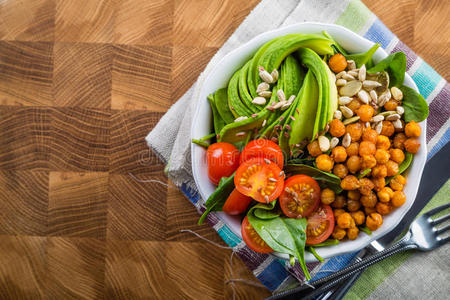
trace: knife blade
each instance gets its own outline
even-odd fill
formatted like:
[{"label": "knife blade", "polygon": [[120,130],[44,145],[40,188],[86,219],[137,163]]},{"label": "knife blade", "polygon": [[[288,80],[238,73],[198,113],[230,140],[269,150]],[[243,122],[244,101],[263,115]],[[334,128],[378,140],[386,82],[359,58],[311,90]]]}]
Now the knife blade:
[{"label": "knife blade", "polygon": [[[383,237],[376,241],[372,242],[368,248],[377,251],[382,251],[385,245],[391,243],[405,230],[418,214],[431,199],[432,197],[449,178],[450,162],[450,143],[448,143],[430,159],[425,166],[419,186],[419,190],[416,196],[416,200],[411,208],[399,224],[392,230]],[[329,293],[323,293],[319,294],[320,287],[315,290],[309,287],[304,285],[298,288],[292,289],[265,299],[275,300],[273,299],[297,299],[301,297],[305,299],[320,296],[324,299],[341,299],[360,275],[362,273],[357,273],[347,281],[345,285],[335,290],[334,295]],[[360,254],[369,249],[363,249]],[[360,257],[355,259],[361,259]]]},{"label": "knife blade", "polygon": [[[410,224],[431,199],[436,192],[446,183],[449,178],[450,171],[450,143],[448,143],[443,147],[426,163],[422,176],[414,204],[401,221],[394,229],[378,240],[370,245],[368,251],[360,252],[353,262],[355,262],[365,256],[366,253],[372,253],[381,251],[390,244],[394,242],[405,229],[409,227]],[[323,294],[317,299],[320,300],[332,299],[341,300],[363,272],[362,271],[355,274],[342,284],[332,291]]]}]

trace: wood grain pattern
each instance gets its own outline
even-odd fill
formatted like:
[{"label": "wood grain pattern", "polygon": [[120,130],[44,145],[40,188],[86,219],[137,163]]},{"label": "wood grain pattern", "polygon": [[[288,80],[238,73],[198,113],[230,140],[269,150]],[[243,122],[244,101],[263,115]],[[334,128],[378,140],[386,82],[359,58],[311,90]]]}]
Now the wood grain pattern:
[{"label": "wood grain pattern", "polygon": [[46,299],[99,299],[103,297],[104,289],[105,256],[106,248],[106,242],[97,239],[81,238],[67,238],[54,237],[48,238],[47,245],[47,270]]},{"label": "wood grain pattern", "polygon": [[26,1],[0,1],[0,40],[33,41],[54,41],[55,5],[53,0],[30,0]]},{"label": "wood grain pattern", "polygon": [[52,87],[53,65],[53,43],[32,42],[14,42],[0,41],[0,104],[5,105],[53,105]]},{"label": "wood grain pattern", "polygon": [[56,2],[55,41],[74,42],[107,43],[113,43],[114,27],[114,0],[103,0],[99,1],[83,0],[71,1],[59,0],[55,0]]},{"label": "wood grain pattern", "polygon": [[113,54],[111,45],[103,44],[85,44],[55,43],[54,50],[54,71],[53,86],[55,106],[80,107],[104,109],[110,109],[112,76],[111,71]]},{"label": "wood grain pattern", "polygon": [[[166,213],[166,191],[165,187],[158,183],[140,183],[136,181],[128,175],[111,175],[109,179],[109,191],[110,197],[108,209],[108,239],[141,240],[164,240],[166,235],[165,229]],[[167,179],[159,172],[143,179],[152,179],[162,181]]]},{"label": "wood grain pattern", "polygon": [[[0,0],[0,299],[232,299],[231,285],[224,283],[232,277],[258,281],[236,256],[233,261],[233,277],[229,260],[231,251],[217,248],[189,233],[181,233],[181,229],[192,230],[213,241],[225,245],[209,225],[197,226],[198,212],[165,176],[163,163],[147,147],[144,138],[173,103],[188,90],[211,58],[259,1],[225,0]],[[443,0],[397,0],[363,1],[403,41],[448,80],[450,76],[449,24],[450,6]],[[267,289],[235,283],[236,299],[260,299],[270,295]],[[136,182],[129,173],[141,180],[158,180],[164,184]]]},{"label": "wood grain pattern", "polygon": [[113,109],[130,110],[148,110],[162,112],[167,110],[173,102],[170,96],[170,86],[171,60],[172,51],[171,47],[137,46],[124,46],[115,45],[114,50],[113,70],[112,79],[112,93],[111,106]]},{"label": "wood grain pattern", "polygon": [[48,234],[54,236],[67,236],[90,237],[104,239],[106,235],[107,205],[108,195],[108,173],[99,173],[95,172],[85,173],[61,172],[50,172],[49,179],[48,226]]}]

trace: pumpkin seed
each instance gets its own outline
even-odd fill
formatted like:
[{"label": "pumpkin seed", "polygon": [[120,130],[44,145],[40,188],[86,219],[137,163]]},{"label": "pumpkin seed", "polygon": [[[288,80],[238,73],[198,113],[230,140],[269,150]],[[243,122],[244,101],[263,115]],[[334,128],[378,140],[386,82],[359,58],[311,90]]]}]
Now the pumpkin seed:
[{"label": "pumpkin seed", "polygon": [[356,94],[361,90],[362,84],[361,82],[352,80],[354,81],[351,81],[347,83],[347,84],[340,88],[339,92],[341,96],[346,96],[350,97],[355,95]]}]

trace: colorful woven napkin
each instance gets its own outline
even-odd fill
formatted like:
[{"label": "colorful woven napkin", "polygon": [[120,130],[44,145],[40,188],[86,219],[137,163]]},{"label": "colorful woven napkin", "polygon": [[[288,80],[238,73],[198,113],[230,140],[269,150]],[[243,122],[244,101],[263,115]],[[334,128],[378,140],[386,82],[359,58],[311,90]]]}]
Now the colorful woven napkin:
[{"label": "colorful woven napkin", "polygon": [[[380,43],[387,52],[403,51],[407,57],[407,71],[417,85],[421,94],[426,98],[430,108],[430,115],[427,121],[427,133],[428,159],[437,152],[450,138],[449,126],[450,108],[449,101],[450,85],[425,62],[403,43],[363,4],[358,0],[328,1],[324,0],[308,1],[297,1],[291,0],[279,1],[263,0],[252,12],[218,52],[195,84],[166,114],[146,139],[152,149],[167,165],[168,174],[200,212],[204,211],[202,205],[204,201],[200,199],[192,178],[190,156],[190,131],[193,109],[196,103],[198,92],[208,71],[224,55],[257,34],[278,27],[306,21],[333,23],[344,26],[370,40]],[[409,253],[395,256],[368,269],[346,296],[352,299],[377,298],[383,295],[388,298],[401,298],[413,295],[418,298],[426,297],[432,299],[445,298],[449,293],[449,262],[445,260],[450,249],[447,245],[427,255],[413,255]],[[216,214],[210,213],[207,219],[209,223],[245,263],[254,274],[270,291],[277,292],[297,285],[305,278],[298,264],[292,267],[285,261],[270,255],[256,253],[249,249],[245,245]],[[352,253],[329,259],[321,264],[314,263],[308,265],[314,280],[327,275],[346,266],[358,253]],[[448,201],[449,181],[441,193],[432,200],[427,208]],[[419,271],[421,265],[425,264],[425,259],[427,266]],[[444,270],[440,276],[436,276],[440,270]],[[260,20],[269,20],[262,25]],[[429,286],[423,289],[425,281]]]}]

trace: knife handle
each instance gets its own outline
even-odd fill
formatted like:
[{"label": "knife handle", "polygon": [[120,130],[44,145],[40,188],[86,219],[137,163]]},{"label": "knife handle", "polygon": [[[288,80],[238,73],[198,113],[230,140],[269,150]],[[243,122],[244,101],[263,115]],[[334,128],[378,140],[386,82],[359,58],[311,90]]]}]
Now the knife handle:
[{"label": "knife handle", "polygon": [[[362,274],[363,273],[365,269],[354,274],[346,281],[341,285],[336,288],[336,289],[325,294],[327,296],[326,299],[340,300],[341,299],[345,296],[348,291],[354,284]],[[323,299],[325,298],[320,298]]]}]

